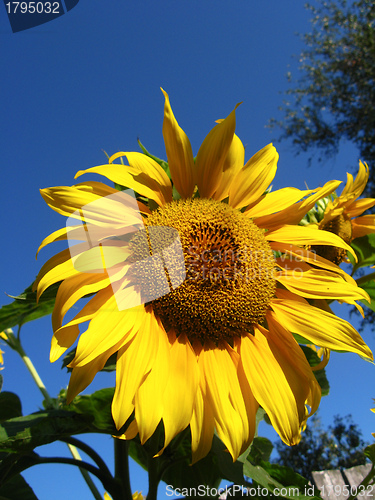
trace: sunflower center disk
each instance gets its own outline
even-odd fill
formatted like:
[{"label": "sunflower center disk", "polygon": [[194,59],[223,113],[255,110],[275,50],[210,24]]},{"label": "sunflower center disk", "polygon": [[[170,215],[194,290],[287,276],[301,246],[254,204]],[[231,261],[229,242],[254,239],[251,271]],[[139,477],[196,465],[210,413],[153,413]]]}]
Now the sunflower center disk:
[{"label": "sunflower center disk", "polygon": [[[274,257],[263,232],[246,216],[223,203],[205,199],[174,201],[153,212],[145,222],[149,242],[157,227],[163,229],[174,228],[180,239],[179,251],[174,249],[173,245],[169,246],[168,263],[159,271],[153,268],[151,281],[149,276],[150,270],[139,261],[135,271],[138,282],[147,281],[154,289],[149,291],[149,297],[159,297],[151,301],[155,314],[160,317],[167,330],[172,327],[178,335],[184,332],[191,341],[198,339],[202,341],[211,340],[216,342],[222,339],[229,341],[233,338],[251,330],[253,324],[259,324],[263,320],[276,286],[274,275]],[[176,268],[181,267],[181,259],[185,278],[177,287],[170,286],[169,293],[164,294],[159,283],[163,281],[160,273],[165,272],[168,277],[169,284],[174,285],[171,276],[175,275]],[[131,243],[135,260],[144,258],[144,245],[139,243],[142,236],[138,235]],[[160,243],[160,248],[167,248],[171,241],[171,232],[158,231],[158,238],[166,240]]]},{"label": "sunflower center disk", "polygon": [[[352,227],[351,220],[343,215],[339,215],[334,218],[320,227],[320,229],[328,231],[333,233],[341,237],[346,243],[350,243],[352,239]],[[338,265],[342,262],[345,261],[347,253],[346,250],[338,247],[330,246],[322,246],[314,246],[312,250],[315,250],[317,254]]]}]

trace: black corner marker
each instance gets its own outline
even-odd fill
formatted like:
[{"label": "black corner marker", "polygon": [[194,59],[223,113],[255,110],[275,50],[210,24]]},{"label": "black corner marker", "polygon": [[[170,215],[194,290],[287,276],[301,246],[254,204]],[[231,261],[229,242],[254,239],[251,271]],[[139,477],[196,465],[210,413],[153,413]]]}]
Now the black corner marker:
[{"label": "black corner marker", "polygon": [[63,15],[77,5],[80,0],[54,0],[18,1],[4,0],[4,3],[8,17],[13,33],[23,31],[51,21]]}]

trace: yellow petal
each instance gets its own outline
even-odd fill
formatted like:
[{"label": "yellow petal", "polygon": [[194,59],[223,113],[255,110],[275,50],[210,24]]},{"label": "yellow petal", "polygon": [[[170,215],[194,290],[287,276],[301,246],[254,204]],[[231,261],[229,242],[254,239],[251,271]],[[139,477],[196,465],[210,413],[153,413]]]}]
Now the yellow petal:
[{"label": "yellow petal", "polygon": [[238,136],[234,133],[232,142],[227,155],[224,161],[222,174],[220,177],[220,182],[212,198],[219,201],[224,199],[229,196],[229,191],[230,187],[233,182],[236,175],[240,170],[244,164],[245,151],[242,143]]},{"label": "yellow petal", "polygon": [[245,372],[253,393],[259,404],[263,407],[270,419],[274,428],[279,434],[282,440],[290,445],[295,444],[299,441],[300,433],[300,420],[296,401],[288,380],[276,355],[272,350],[266,338],[259,328],[254,328],[254,335],[249,335],[241,338],[240,353]]},{"label": "yellow petal", "polygon": [[345,281],[343,278],[325,270],[320,270],[311,268],[307,270],[302,269],[302,263],[294,263],[289,269],[285,268],[282,272],[277,273],[276,278],[278,282],[282,284],[285,288],[306,298],[326,298],[332,300],[337,300],[354,305],[356,300],[370,300],[368,294],[361,288],[354,284]]},{"label": "yellow petal", "polygon": [[346,351],[353,352],[372,360],[373,358],[371,351],[365,343],[359,334],[350,323],[330,313],[314,307],[307,303],[297,302],[290,300],[274,299],[270,305],[276,314],[278,322],[293,333],[300,335],[316,345],[339,351]]},{"label": "yellow petal", "polygon": [[108,272],[112,279],[112,274],[116,272],[121,268],[124,267],[124,263],[131,254],[132,252],[128,245],[124,245],[124,242],[113,240],[106,240],[103,244],[101,243],[97,246],[93,246],[87,250],[78,255],[74,255],[74,246],[71,250],[73,254],[72,258],[75,268],[82,273],[94,273],[105,274]]},{"label": "yellow petal", "polygon": [[301,423],[305,418],[305,403],[311,407],[311,415],[318,409],[321,397],[321,389],[306,358],[306,357],[291,333],[287,330],[277,321],[277,316],[270,310],[267,314],[267,320],[269,327],[268,341],[272,351],[275,353],[292,389],[296,399],[300,419]]},{"label": "yellow petal", "polygon": [[140,153],[128,152],[122,152],[117,155],[128,157],[129,165],[115,164],[111,163],[116,157],[116,155],[110,158],[110,163],[91,168],[84,171],[77,171],[76,178],[86,173],[96,173],[104,176],[114,182],[133,190],[141,195],[153,200],[160,206],[172,200],[172,189],[169,178],[161,167],[152,159]]},{"label": "yellow petal", "polygon": [[345,209],[345,214],[350,218],[352,218],[361,215],[364,211],[369,209],[375,206],[375,199],[373,198],[364,198],[355,201],[351,203],[349,207]]},{"label": "yellow petal", "polygon": [[[243,445],[241,450],[241,454],[249,447],[254,438],[256,429],[256,415],[259,405],[254,396],[248,380],[239,354],[240,350],[241,338],[236,337],[233,341],[234,343],[234,351],[239,355],[234,360],[231,349],[229,351],[234,362],[237,368],[237,374],[240,387],[245,406],[246,416],[240,413],[241,419],[243,423],[244,437]],[[240,411],[240,407],[237,407],[237,411]]]},{"label": "yellow petal", "polygon": [[144,498],[141,493],[142,492],[134,492],[132,496],[132,500],[144,500]]},{"label": "yellow petal", "polygon": [[258,226],[270,229],[277,227],[283,224],[298,224],[308,211],[312,208],[318,200],[327,196],[337,189],[337,188],[342,182],[333,180],[326,183],[323,187],[313,190],[314,193],[298,203],[294,204],[275,214],[267,215],[257,218],[256,222]]},{"label": "yellow petal", "polygon": [[116,194],[118,191],[100,182],[86,182],[69,187],[67,186],[60,186],[42,189],[40,191],[41,194],[46,203],[54,210],[64,216],[71,216],[72,213],[91,203],[99,200],[100,198]]},{"label": "yellow petal", "polygon": [[138,432],[138,428],[137,424],[135,420],[132,420],[128,427],[127,428],[124,433],[118,436],[112,436],[119,439],[128,440],[134,439],[137,436]]},{"label": "yellow petal", "polygon": [[54,332],[62,326],[63,319],[66,313],[78,300],[86,295],[96,292],[110,285],[110,282],[107,275],[89,274],[79,274],[63,281],[59,287],[52,316],[52,324]]},{"label": "yellow petal", "polygon": [[375,232],[375,215],[370,214],[360,217],[356,218],[352,220],[352,235],[353,239]]},{"label": "yellow petal", "polygon": [[116,365],[116,385],[114,397],[112,405],[112,413],[117,429],[121,428],[134,410],[134,398],[137,391],[144,380],[149,374],[154,364],[158,350],[160,336],[157,330],[158,324],[156,319],[152,312],[146,311],[147,315],[142,326],[133,338],[119,350]]},{"label": "yellow petal", "polygon": [[70,254],[70,250],[66,249],[49,259],[42,267],[33,285],[33,290],[37,289],[37,301],[43,292],[51,285],[75,275],[79,273],[74,266]]},{"label": "yellow petal", "polygon": [[[311,368],[313,372],[318,371],[325,368],[327,365],[330,358],[330,350],[326,348],[320,350],[324,351],[323,352],[323,359],[316,365],[312,367]],[[319,357],[319,352],[318,355]]]},{"label": "yellow petal", "polygon": [[353,183],[353,178],[351,174],[347,174],[348,176],[348,180],[347,184],[344,189],[339,198],[345,198],[343,197],[355,199],[359,197],[365,189],[369,176],[369,169],[367,164],[360,161],[359,164],[359,171]]},{"label": "yellow petal", "polygon": [[[277,242],[271,242],[270,245],[273,250],[282,252],[286,254],[286,256],[280,258],[285,258],[287,263],[288,262],[292,261],[296,263],[304,261],[315,266],[324,268],[342,276],[347,282],[354,284],[356,283],[354,279],[342,269],[338,266],[330,261],[318,255],[314,252],[291,244],[285,244]],[[290,254],[291,258],[287,259]]]},{"label": "yellow petal", "polygon": [[143,444],[151,437],[163,416],[164,404],[163,406],[164,396],[164,392],[167,384],[168,378],[173,376],[170,370],[170,344],[166,333],[159,319],[154,323],[154,328],[153,335],[158,338],[158,345],[157,349],[152,349],[152,346],[147,347],[153,350],[154,355],[154,362],[151,371],[141,384],[135,395],[135,418],[137,422],[141,444]]},{"label": "yellow petal", "polygon": [[67,392],[67,402],[68,404],[81,392],[91,383],[97,373],[102,370],[106,362],[111,355],[116,352],[115,347],[113,349],[103,354],[95,359],[89,363],[81,367],[77,367],[73,368],[70,378],[69,384]]},{"label": "yellow petal", "polygon": [[350,252],[356,260],[357,259],[354,250],[349,245],[344,242],[344,240],[335,234],[324,230],[320,230],[306,226],[285,225],[276,229],[268,231],[265,235],[266,240],[273,242],[277,242],[285,244],[289,244],[291,243],[299,245],[325,245],[343,248]]},{"label": "yellow petal", "polygon": [[51,343],[50,362],[55,362],[75,341],[79,334],[79,324],[89,321],[100,311],[101,307],[109,301],[114,300],[112,287],[110,286],[98,292],[94,296],[71,321],[54,332],[54,333]]},{"label": "yellow petal", "polygon": [[187,136],[178,123],[171,108],[168,94],[161,88],[165,98],[163,129],[163,134],[168,161],[169,169],[175,186],[182,198],[188,198],[192,196],[195,184],[194,179],[194,162],[192,150],[190,142]]},{"label": "yellow petal", "polygon": [[238,208],[250,205],[258,200],[264,193],[272,181],[276,173],[277,167],[277,163],[279,156],[273,145],[269,144],[254,155],[244,166],[234,179],[229,191],[229,204],[234,208]]},{"label": "yellow petal", "polygon": [[236,124],[235,111],[239,104],[237,104],[233,111],[229,114],[227,118],[215,126],[208,134],[204,140],[198,152],[196,160],[197,183],[199,191],[201,197],[206,198],[210,198],[219,186],[225,160],[232,142]]},{"label": "yellow petal", "polygon": [[[229,346],[219,348],[214,345],[205,346],[200,354],[198,362],[201,370],[202,376],[205,378],[206,390],[205,394],[212,409],[215,421],[215,425],[219,437],[228,449],[234,461],[237,459],[241,451],[243,443],[246,438],[243,434],[243,424],[240,415],[246,416],[244,403],[238,380],[236,367],[228,351]],[[235,410],[240,407],[240,411]]]},{"label": "yellow petal", "polygon": [[[130,166],[133,168],[132,173],[137,180],[142,178],[143,173],[145,177],[151,181],[156,181],[161,192],[165,203],[172,201],[172,188],[170,180],[168,176],[161,166],[152,159],[141,153],[135,152],[127,152],[126,155]],[[111,157],[108,162],[111,163]]]},{"label": "yellow petal", "polygon": [[192,463],[194,464],[206,456],[209,452],[212,446],[212,442],[215,424],[212,410],[206,398],[203,394],[201,385],[198,388],[190,426],[192,439]]},{"label": "yellow petal", "polygon": [[175,436],[189,425],[191,419],[196,396],[199,377],[199,371],[196,357],[188,339],[185,334],[181,334],[178,338],[170,339],[171,344],[170,355],[170,368],[172,376],[168,378],[163,398],[164,402],[163,418],[165,433],[165,442],[164,447],[166,447]]},{"label": "yellow petal", "polygon": [[67,238],[67,232],[72,230],[75,229],[72,225],[68,227],[64,227],[52,233],[43,240],[37,251],[36,255],[36,259],[41,249],[48,245],[49,244],[56,241],[66,240]]},{"label": "yellow petal", "polygon": [[314,192],[314,190],[301,190],[289,187],[288,188],[284,188],[268,193],[256,204],[244,212],[247,215],[252,218],[255,218],[276,213],[289,207],[308,195]]},{"label": "yellow petal", "polygon": [[95,315],[91,321],[87,330],[81,335],[78,343],[75,357],[70,366],[82,366],[88,363],[103,353],[109,350],[120,341],[129,342],[134,335],[136,335],[143,321],[145,321],[146,315],[143,305],[120,311],[117,310],[114,300],[110,306],[109,300],[102,309],[99,314]]}]

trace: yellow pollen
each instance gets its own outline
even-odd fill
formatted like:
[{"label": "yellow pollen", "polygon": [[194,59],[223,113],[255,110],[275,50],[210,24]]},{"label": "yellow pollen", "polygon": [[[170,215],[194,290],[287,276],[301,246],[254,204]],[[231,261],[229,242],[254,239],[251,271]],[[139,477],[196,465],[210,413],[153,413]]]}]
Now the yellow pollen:
[{"label": "yellow pollen", "polygon": [[[240,336],[246,332],[252,331],[252,326],[262,322],[275,291],[276,283],[274,276],[274,256],[262,230],[250,219],[240,212],[223,203],[206,199],[189,199],[174,201],[152,212],[145,221],[146,230],[131,240],[134,260],[139,262],[134,271],[138,282],[152,283],[149,297],[160,297],[150,301],[156,315],[160,317],[167,330],[173,328],[177,335],[185,333],[191,341],[198,339],[202,342],[209,340],[216,342],[222,339],[229,341],[235,336]],[[168,249],[168,257],[160,267],[152,269],[152,276],[150,281],[150,269],[144,266],[144,261],[147,257],[145,241],[149,241],[151,252],[155,247],[155,241],[150,242],[155,232],[154,226],[164,230],[156,232],[160,240],[158,249]],[[173,287],[172,276],[181,271],[182,265],[185,278],[179,286]],[[181,243],[179,254],[178,248],[172,245],[174,238],[167,228],[174,228],[177,232]],[[167,274],[170,293],[164,294],[162,289]],[[181,260],[181,247],[184,256]]]}]

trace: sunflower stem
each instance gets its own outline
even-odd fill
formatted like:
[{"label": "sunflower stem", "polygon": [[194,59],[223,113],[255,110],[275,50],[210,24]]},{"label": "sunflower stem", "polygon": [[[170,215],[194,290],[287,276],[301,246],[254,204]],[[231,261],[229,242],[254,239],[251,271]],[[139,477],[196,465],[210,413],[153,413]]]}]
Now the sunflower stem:
[{"label": "sunflower stem", "polygon": [[361,491],[359,489],[360,486],[364,486],[365,488],[370,484],[373,479],[375,475],[375,464],[372,464],[372,466],[369,473],[368,474],[357,487],[356,490],[357,490],[355,494],[350,495],[347,500],[355,500],[355,499],[357,495],[357,491]]},{"label": "sunflower stem", "polygon": [[[132,500],[132,496],[130,480],[129,467],[128,449],[129,445],[128,441],[122,439],[114,438],[115,471],[115,478],[121,487],[121,494],[118,498],[118,500],[128,500]],[[113,499],[117,500],[117,498]]]},{"label": "sunflower stem", "polygon": [[360,286],[362,284],[374,279],[375,277],[375,273],[371,273],[367,275],[365,275],[361,277],[356,280],[358,286]]},{"label": "sunflower stem", "polygon": [[[80,471],[88,487],[96,500],[102,500],[102,496],[99,492],[94,483],[87,470],[79,466],[82,464],[78,465]],[[78,463],[83,461],[77,449],[73,444],[67,443],[67,445],[74,459],[78,461]]]},{"label": "sunflower stem", "polygon": [[160,457],[155,457],[153,453],[157,453],[160,449],[159,445],[162,428],[162,424],[159,425],[149,440],[148,463],[149,488],[146,500],[156,500],[158,487],[161,477],[160,461]]},{"label": "sunflower stem", "polygon": [[[43,396],[45,400],[47,409],[54,409],[56,405],[47,390],[30,358],[28,357],[21,344],[19,336],[19,331],[17,337],[14,335],[13,330],[10,328],[5,330],[5,333],[7,337],[6,341],[9,346],[19,354],[29,372]],[[102,496],[99,492],[96,486],[92,480],[87,470],[81,467],[78,467],[86,483],[96,500],[102,500]],[[78,464],[82,459],[77,449],[74,445],[67,443],[70,452]]]},{"label": "sunflower stem", "polygon": [[159,463],[159,458],[149,456],[148,463],[149,486],[149,488],[146,500],[157,500],[157,493],[158,485],[160,480]]},{"label": "sunflower stem", "polygon": [[7,344],[14,350],[19,354],[25,365],[43,396],[47,404],[47,408],[54,408],[55,405],[47,390],[30,358],[29,358],[24,350],[18,337],[15,336],[11,328],[5,330],[7,338]]}]

